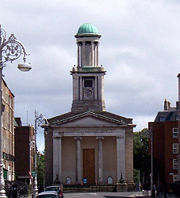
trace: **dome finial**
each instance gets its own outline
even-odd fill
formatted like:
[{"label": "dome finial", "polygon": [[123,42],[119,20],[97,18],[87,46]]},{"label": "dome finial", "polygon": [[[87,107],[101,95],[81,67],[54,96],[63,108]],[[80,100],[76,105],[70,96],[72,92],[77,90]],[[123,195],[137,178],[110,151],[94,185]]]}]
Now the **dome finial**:
[{"label": "dome finial", "polygon": [[96,36],[100,37],[102,35],[100,35],[98,30],[96,26],[90,23],[85,23],[81,25],[78,30],[77,34],[75,35],[76,37],[91,36]]}]

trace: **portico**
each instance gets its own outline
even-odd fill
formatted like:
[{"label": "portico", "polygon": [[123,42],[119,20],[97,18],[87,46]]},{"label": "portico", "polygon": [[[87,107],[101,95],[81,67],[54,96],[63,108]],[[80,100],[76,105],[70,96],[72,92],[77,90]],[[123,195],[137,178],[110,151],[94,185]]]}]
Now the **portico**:
[{"label": "portico", "polygon": [[[71,124],[67,123],[63,120],[64,124],[59,128],[58,127],[54,130],[53,137],[53,181],[57,180],[57,177],[62,183],[66,182],[66,177],[71,178],[71,183],[81,184],[83,177],[87,176],[83,174],[83,149],[94,149],[95,153],[95,161],[94,172],[95,174],[94,183],[102,184],[107,183],[108,176],[112,178],[114,183],[116,183],[120,180],[121,176],[125,179],[126,178],[125,163],[126,160],[125,155],[125,130],[123,127],[119,129],[119,125],[117,126],[118,121],[112,121],[109,123],[101,119],[101,122],[97,119],[100,115],[88,112],[82,118],[79,114],[81,120],[74,118],[74,121],[72,117]],[[72,159],[75,163],[72,167],[75,171],[74,173],[68,173],[68,175],[64,175],[62,172],[66,168],[65,161],[62,156],[66,155],[62,153],[64,152],[70,156],[66,163],[71,163]],[[69,141],[69,144],[74,147],[74,151],[69,151],[69,154],[67,152],[66,145],[62,145],[62,141]],[[109,161],[116,167],[113,171],[109,167],[109,171],[105,164],[105,161]],[[111,144],[115,145],[111,151],[106,147],[107,141],[111,141]],[[94,120],[93,129],[92,126],[92,121]],[[64,150],[66,151],[62,151],[62,147],[65,147]],[[105,153],[109,153],[107,157]],[[123,121],[119,121],[120,124]],[[72,140],[68,140],[69,137]],[[83,125],[83,127],[78,127]]]}]

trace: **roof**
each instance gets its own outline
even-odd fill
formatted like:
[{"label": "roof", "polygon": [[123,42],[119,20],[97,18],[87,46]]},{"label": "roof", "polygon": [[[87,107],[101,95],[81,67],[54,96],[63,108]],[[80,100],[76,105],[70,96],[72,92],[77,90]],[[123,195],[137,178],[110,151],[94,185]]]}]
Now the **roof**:
[{"label": "roof", "polygon": [[77,35],[78,36],[86,36],[89,35],[87,36],[93,35],[91,36],[98,35],[99,35],[99,32],[96,26],[90,23],[85,23],[81,25],[78,30]]},{"label": "roof", "polygon": [[166,110],[158,112],[158,113],[155,119],[155,122],[159,122],[172,121],[176,121],[178,118],[178,110],[175,108],[171,108],[170,110]]},{"label": "roof", "polygon": [[63,124],[70,121],[82,118],[86,116],[90,116],[94,117],[108,121],[114,122],[120,125],[127,125],[132,124],[132,120],[131,118],[127,118],[111,113],[106,111],[96,112],[91,111],[87,111],[82,113],[77,113],[69,112],[52,118],[48,119],[48,121],[50,125],[59,124]]}]

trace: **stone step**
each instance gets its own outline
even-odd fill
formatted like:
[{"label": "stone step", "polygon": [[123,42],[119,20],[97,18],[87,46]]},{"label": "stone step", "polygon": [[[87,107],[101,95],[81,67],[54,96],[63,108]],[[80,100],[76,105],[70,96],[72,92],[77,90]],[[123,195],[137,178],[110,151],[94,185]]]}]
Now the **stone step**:
[{"label": "stone step", "polygon": [[116,185],[112,186],[63,186],[63,192],[115,192],[116,190]]}]

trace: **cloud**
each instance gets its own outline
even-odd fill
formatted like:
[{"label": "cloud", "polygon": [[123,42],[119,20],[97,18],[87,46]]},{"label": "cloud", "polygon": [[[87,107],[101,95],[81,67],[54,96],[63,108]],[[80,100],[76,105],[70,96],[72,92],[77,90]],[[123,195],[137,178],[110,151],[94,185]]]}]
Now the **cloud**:
[{"label": "cloud", "polygon": [[147,0],[114,0],[110,1],[106,0],[81,0],[77,1],[67,0],[54,0],[50,1],[46,0],[42,1],[38,0],[25,1],[17,0],[12,1],[8,0],[1,0],[0,17],[3,27],[9,36],[12,32],[25,46],[30,55],[26,60],[32,63],[32,70],[27,73],[18,72],[16,66],[19,60],[7,65],[3,70],[7,83],[9,87],[15,95],[15,115],[22,117],[24,123],[34,124],[34,114],[35,108],[39,113],[43,113],[48,118],[70,111],[72,100],[72,78],[70,74],[70,69],[76,64],[76,40],[74,36],[82,23],[89,22],[95,24],[101,34],[99,53],[100,63],[104,66],[107,73],[105,77],[105,101],[107,110],[119,114],[123,116],[132,117],[137,125],[136,130],[140,130],[147,126],[148,121],[152,121],[155,117],[158,111],[162,110],[164,97],[168,99],[175,105],[177,98],[177,75],[179,72],[180,58],[179,54],[180,48],[180,42],[179,38],[180,32],[179,25],[176,20],[180,17],[180,3],[176,0],[159,0],[155,1]]}]

